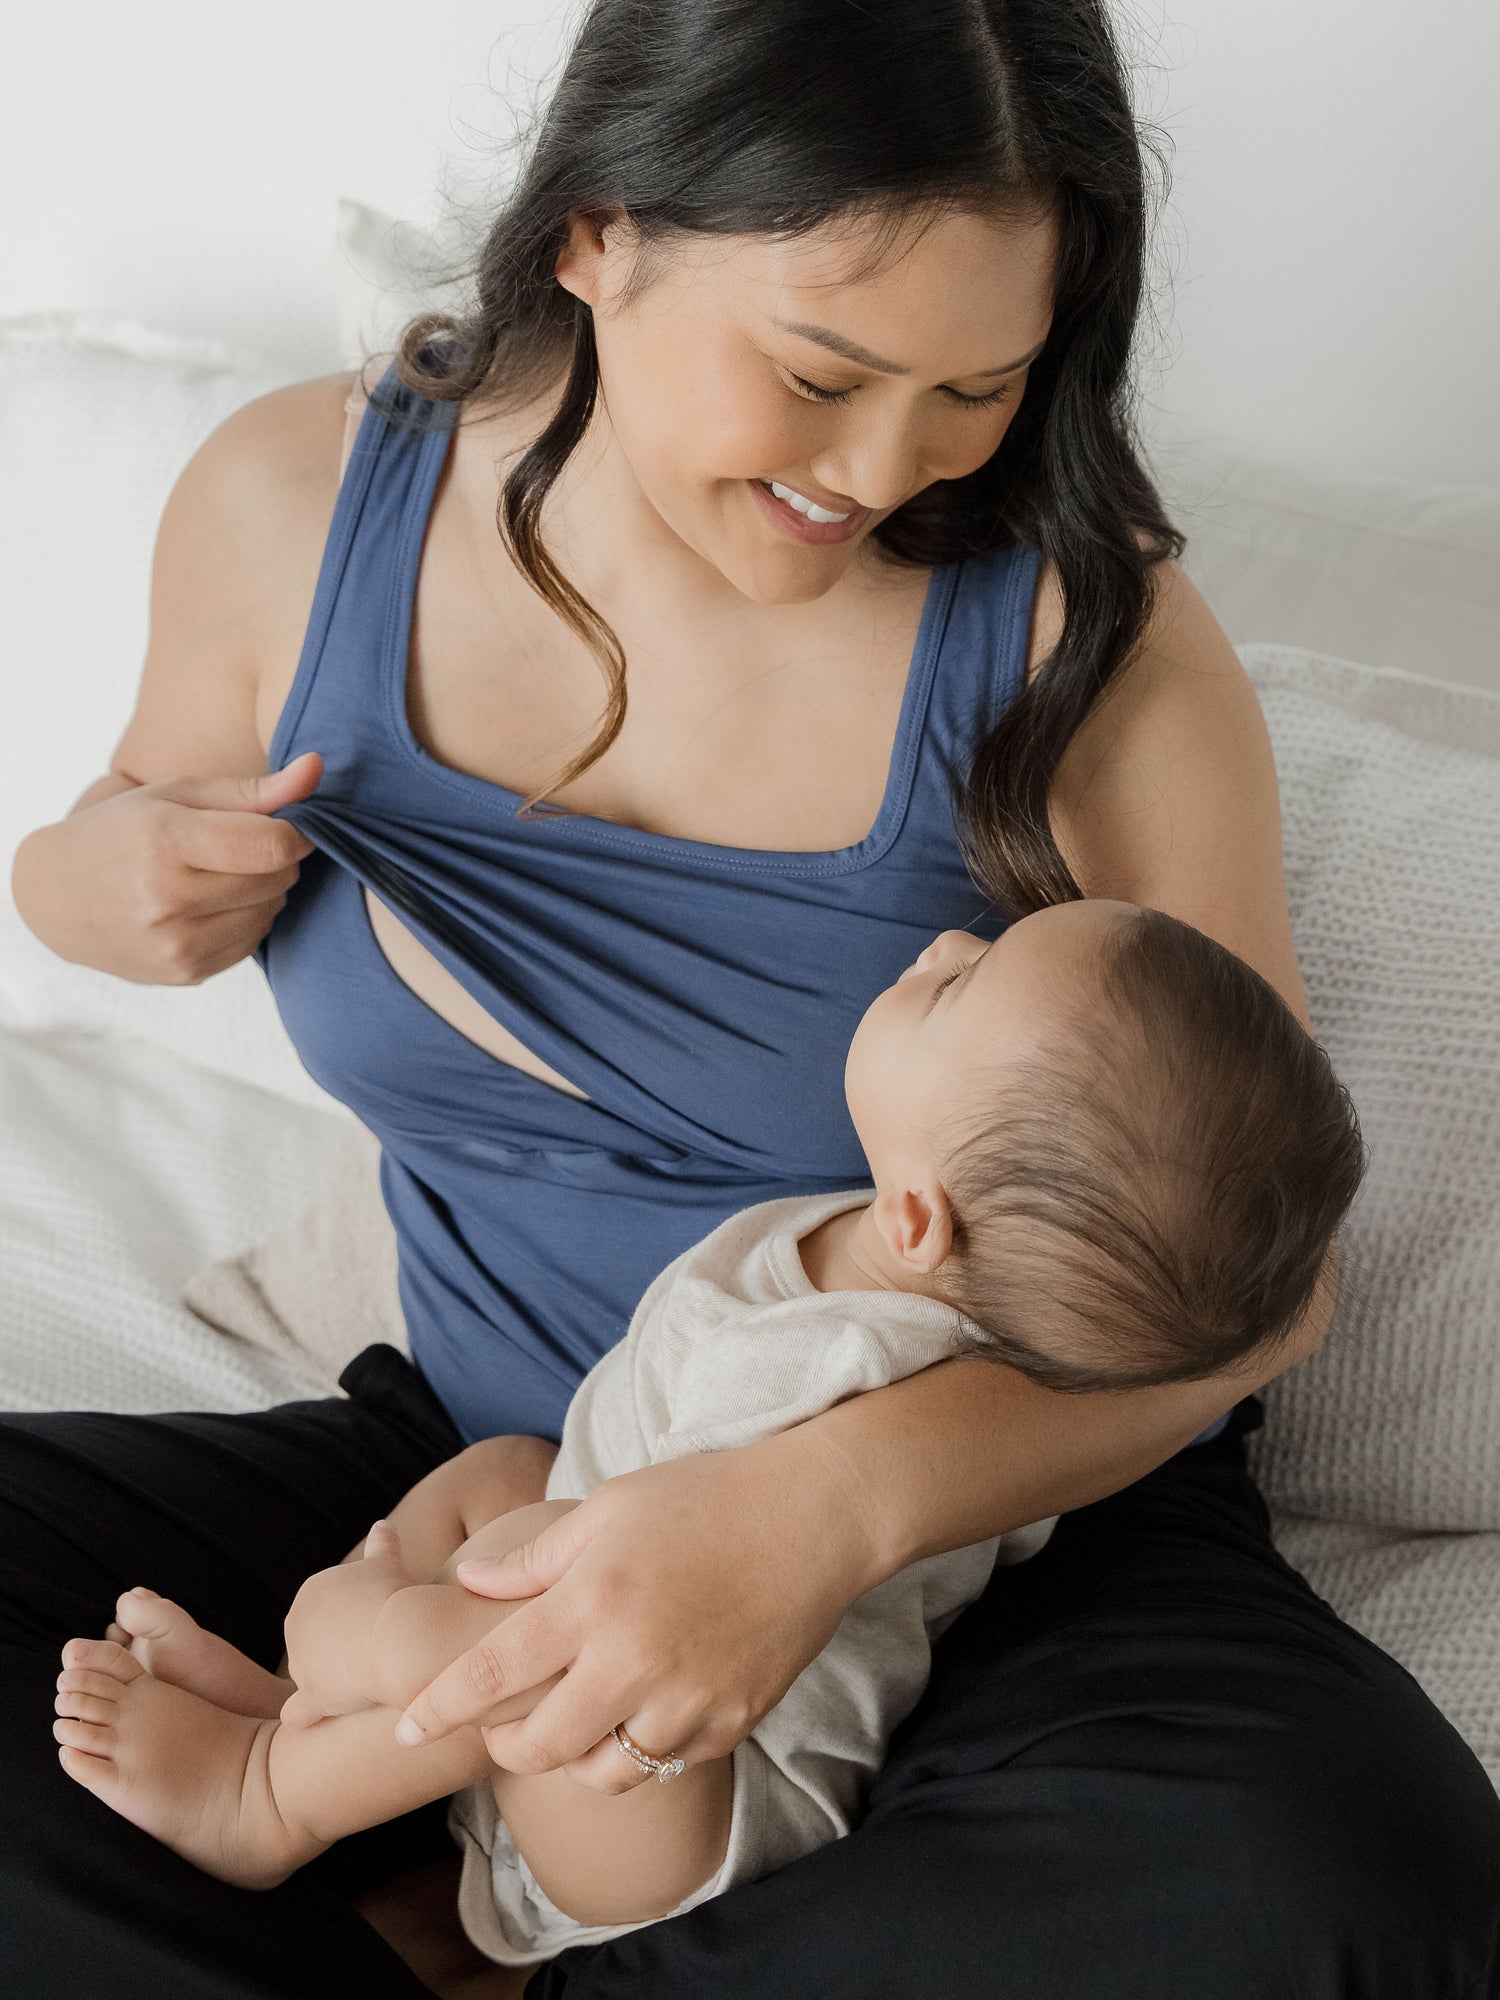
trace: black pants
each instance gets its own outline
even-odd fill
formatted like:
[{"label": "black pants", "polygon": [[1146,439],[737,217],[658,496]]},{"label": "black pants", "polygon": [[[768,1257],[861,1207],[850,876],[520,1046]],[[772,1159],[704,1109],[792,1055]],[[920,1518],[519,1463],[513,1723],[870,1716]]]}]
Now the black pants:
[{"label": "black pants", "polygon": [[[1119,1496],[1066,1517],[1043,1554],[997,1578],[938,1646],[930,1690],[895,1742],[865,1822],[853,1836],[680,1918],[562,1958],[532,1979],[527,2000],[948,2000],[1488,2000],[1500,1991],[1500,1804],[1477,1762],[1403,1669],[1341,1622],[1271,1548],[1263,1503],[1244,1469],[1243,1434],[1261,1421],[1250,1397],[1218,1440],[1190,1448]],[[303,1576],[338,1560],[379,1514],[461,1442],[430,1390],[393,1349],[372,1347],[350,1367],[338,1398],[241,1416],[12,1415],[0,1429],[0,1995],[38,2000],[414,2000],[428,1992],[348,1906],[343,1895],[425,1858],[444,1841],[441,1806],[347,1842],[269,1895],[233,1889],[200,1873],[116,1816],[61,1772],[50,1731],[59,1648],[70,1635],[101,1633],[119,1589],[140,1581],[169,1594],[266,1665],[279,1658],[283,1612]]]}]

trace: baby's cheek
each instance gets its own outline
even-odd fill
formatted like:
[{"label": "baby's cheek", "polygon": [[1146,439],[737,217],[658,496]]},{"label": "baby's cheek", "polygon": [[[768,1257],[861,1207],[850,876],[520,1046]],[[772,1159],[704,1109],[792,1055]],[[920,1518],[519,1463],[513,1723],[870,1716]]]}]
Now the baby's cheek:
[{"label": "baby's cheek", "polygon": [[845,1093],[850,1115],[872,1169],[885,1150],[893,1127],[899,1125],[905,1076],[910,1055],[909,1037],[901,1035],[891,994],[883,994],[871,1005],[852,1039],[845,1066]]}]

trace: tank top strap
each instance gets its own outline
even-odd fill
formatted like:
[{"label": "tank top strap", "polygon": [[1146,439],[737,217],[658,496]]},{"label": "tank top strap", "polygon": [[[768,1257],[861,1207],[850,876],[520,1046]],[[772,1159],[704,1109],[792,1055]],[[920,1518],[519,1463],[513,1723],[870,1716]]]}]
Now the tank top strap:
[{"label": "tank top strap", "polygon": [[976,745],[1017,698],[1024,686],[1035,593],[1041,565],[1040,551],[1030,544],[1016,543],[961,560],[948,609],[938,666],[931,689],[913,806],[951,827],[951,780],[968,769]]},{"label": "tank top strap", "polygon": [[378,755],[387,736],[390,699],[404,700],[412,595],[433,492],[446,457],[459,406],[418,396],[398,380],[392,363],[366,399],[337,494],[298,665],[269,747],[268,768],[276,771],[304,748],[321,752],[328,781]]}]

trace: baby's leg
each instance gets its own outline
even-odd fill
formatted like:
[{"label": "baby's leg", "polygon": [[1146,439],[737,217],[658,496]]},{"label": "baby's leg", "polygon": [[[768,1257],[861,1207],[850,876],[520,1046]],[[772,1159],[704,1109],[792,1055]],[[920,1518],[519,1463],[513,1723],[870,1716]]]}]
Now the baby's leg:
[{"label": "baby's leg", "polygon": [[[587,1924],[633,1923],[664,1915],[717,1871],[727,1849],[733,1792],[732,1758],[691,1766],[665,1786],[651,1779],[618,1796],[603,1796],[562,1771],[527,1776],[489,1767],[498,1810],[545,1893],[567,1914]],[[402,1591],[388,1600],[381,1614],[378,1649],[386,1679],[380,1698],[401,1709],[449,1662],[492,1628],[496,1609],[442,1583]],[[503,1557],[574,1503],[558,1500],[486,1523],[452,1556],[440,1574],[446,1580],[466,1557]]]},{"label": "baby's leg", "polygon": [[496,1769],[492,1780],[498,1811],[541,1887],[558,1907],[581,1924],[640,1923],[663,1916],[718,1871],[728,1847],[733,1790],[733,1759],[726,1757],[691,1766],[664,1786],[651,1777],[627,1792],[610,1798],[580,1784],[562,1771],[527,1776]]},{"label": "baby's leg", "polygon": [[[408,1566],[416,1578],[433,1579],[466,1540],[491,1522],[543,1498],[557,1447],[534,1436],[511,1435],[480,1441],[433,1470],[398,1503],[387,1518],[400,1536]],[[363,1550],[363,1542],[344,1559],[358,1560]]]},{"label": "baby's leg", "polygon": [[[73,1640],[65,1651],[56,1735],[66,1771],[120,1813],[208,1872],[244,1887],[270,1888],[340,1838],[466,1787],[493,1770],[477,1728],[410,1750],[394,1740],[397,1707],[373,1707],[300,1729],[228,1712],[148,1674],[132,1654],[113,1642]],[[416,1688],[521,1606],[478,1600],[454,1585],[424,1586],[395,1573],[391,1600],[423,1600],[407,1646],[400,1619],[390,1628],[391,1672]],[[534,1504],[488,1526],[470,1545],[474,1553],[503,1554],[530,1538],[554,1511]]]},{"label": "baby's leg", "polygon": [[[417,1577],[435,1575],[445,1558],[485,1522],[542,1497],[556,1447],[530,1436],[508,1436],[481,1442],[438,1467],[399,1502],[389,1518],[398,1529],[412,1570]],[[281,1660],[279,1673],[266,1670],[216,1634],[205,1631],[183,1607],[142,1586],[122,1593],[106,1637],[127,1649],[154,1676],[237,1713],[266,1718],[278,1716],[293,1688]],[[356,1561],[363,1553],[363,1541],[343,1560]]]},{"label": "baby's leg", "polygon": [[492,1768],[477,1729],[410,1751],[394,1742],[395,1710],[369,1709],[302,1729],[231,1713],[148,1674],[134,1657],[113,1642],[74,1640],[63,1654],[68,1666],[55,1729],[64,1770],[112,1808],[210,1874],[245,1888],[271,1888],[343,1836],[403,1813],[470,1785]]}]

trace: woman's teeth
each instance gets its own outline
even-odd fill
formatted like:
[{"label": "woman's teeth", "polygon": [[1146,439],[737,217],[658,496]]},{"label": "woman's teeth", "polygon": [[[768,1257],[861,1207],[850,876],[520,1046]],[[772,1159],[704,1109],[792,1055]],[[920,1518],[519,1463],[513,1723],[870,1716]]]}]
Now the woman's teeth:
[{"label": "woman's teeth", "polygon": [[775,496],[815,523],[831,523],[845,520],[850,517],[848,512],[838,513],[830,511],[812,502],[794,490],[775,481],[768,481],[770,489]]}]

